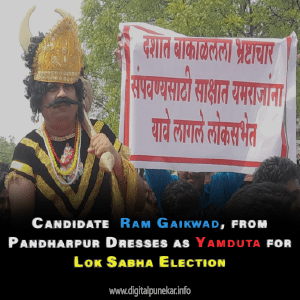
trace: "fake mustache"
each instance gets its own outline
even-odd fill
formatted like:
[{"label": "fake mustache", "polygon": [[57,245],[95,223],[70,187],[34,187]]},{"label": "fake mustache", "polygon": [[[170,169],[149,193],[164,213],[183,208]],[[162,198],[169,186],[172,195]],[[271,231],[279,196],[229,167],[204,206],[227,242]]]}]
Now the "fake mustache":
[{"label": "fake mustache", "polygon": [[78,105],[82,103],[79,102],[74,100],[69,99],[71,98],[65,97],[60,97],[58,98],[53,100],[48,104],[45,106],[48,108],[52,106],[55,108],[61,105],[62,104],[66,104],[68,106],[72,104]]}]

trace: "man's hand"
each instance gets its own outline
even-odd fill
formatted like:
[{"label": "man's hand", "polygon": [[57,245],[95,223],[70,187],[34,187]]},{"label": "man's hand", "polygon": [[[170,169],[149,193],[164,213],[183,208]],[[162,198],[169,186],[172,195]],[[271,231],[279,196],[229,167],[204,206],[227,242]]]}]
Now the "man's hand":
[{"label": "man's hand", "polygon": [[109,152],[114,156],[115,160],[114,171],[116,167],[118,169],[122,168],[122,162],[120,154],[118,153],[114,147],[105,134],[101,133],[98,133],[92,137],[90,143],[90,147],[88,148],[88,152],[95,155],[96,156],[100,159],[103,153],[108,152]]},{"label": "man's hand", "polygon": [[123,49],[123,45],[121,39],[122,41],[123,34],[121,33],[119,33],[117,37],[118,43],[117,42],[118,48],[114,50],[114,55],[115,55],[118,62],[119,69],[122,70],[122,59],[121,52]]},{"label": "man's hand", "polygon": [[[88,152],[95,155],[96,156],[100,159],[100,158],[104,153],[109,152],[114,156],[115,163],[113,169],[115,173],[121,192],[123,199],[126,199],[127,189],[127,183],[122,164],[122,160],[121,156],[114,147],[110,141],[105,134],[101,133],[98,133],[92,137],[90,143],[90,147],[88,148]],[[100,165],[100,161],[99,163],[99,167]]]}]

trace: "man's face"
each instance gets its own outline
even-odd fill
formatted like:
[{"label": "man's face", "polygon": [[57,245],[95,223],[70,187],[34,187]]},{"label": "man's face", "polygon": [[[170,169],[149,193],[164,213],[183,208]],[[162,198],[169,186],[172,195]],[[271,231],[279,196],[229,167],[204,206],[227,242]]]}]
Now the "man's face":
[{"label": "man's face", "polygon": [[147,182],[148,181],[144,181],[146,188],[146,198],[150,200],[150,202],[154,202],[153,203],[157,202],[157,201],[156,197],[154,193]]},{"label": "man's face", "polygon": [[[293,179],[295,180],[290,180],[285,186],[288,190],[294,194],[298,195],[297,196],[298,201],[294,201],[291,205],[291,210],[298,215],[299,213],[300,215],[300,185],[298,179]],[[297,217],[298,219],[298,216]]]},{"label": "man's face", "polygon": [[204,172],[191,172],[179,171],[178,173],[180,181],[181,180],[186,180],[198,190],[203,188],[204,184],[204,181],[206,173]]},{"label": "man's face", "polygon": [[298,179],[293,179],[295,180],[290,180],[285,186],[290,192],[294,192],[298,194],[298,198],[300,202],[300,185]]},{"label": "man's face", "polygon": [[52,106],[48,108],[46,106],[52,101],[58,98],[68,97],[69,99],[78,101],[74,85],[61,83],[48,83],[48,93],[44,96],[42,110],[42,114],[45,119],[45,121],[50,122],[54,124],[59,125],[66,122],[74,121],[76,114],[78,110],[78,105],[71,104],[71,105],[62,104],[56,107]]}]

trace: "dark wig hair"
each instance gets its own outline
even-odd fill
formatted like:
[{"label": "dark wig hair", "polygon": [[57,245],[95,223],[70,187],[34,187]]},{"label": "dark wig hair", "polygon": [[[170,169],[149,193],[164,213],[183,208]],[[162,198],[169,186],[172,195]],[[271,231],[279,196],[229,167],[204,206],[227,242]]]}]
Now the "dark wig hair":
[{"label": "dark wig hair", "polygon": [[298,170],[297,166],[294,162],[287,158],[275,156],[265,159],[255,171],[253,175],[253,183],[271,182],[283,185],[287,184],[289,181],[294,180],[298,178]]},{"label": "dark wig hair", "polygon": [[169,183],[165,189],[161,201],[161,205],[163,212],[164,216],[175,219],[187,219],[203,217],[202,216],[199,209],[200,202],[200,198],[198,193],[196,189],[188,182],[184,180],[176,180],[176,181]]},{"label": "dark wig hair", "polygon": [[[26,87],[26,93],[25,97],[30,100],[30,106],[33,113],[32,120],[33,122],[37,114],[41,112],[42,104],[44,97],[48,91],[47,89],[48,83],[34,80],[33,69],[33,64],[35,55],[39,45],[43,40],[46,36],[44,34],[39,32],[39,36],[33,37],[32,36],[30,40],[31,42],[28,48],[28,53],[25,53],[22,57],[25,62],[25,66],[30,69],[30,74],[23,81]],[[73,85],[75,89],[78,100],[79,103],[83,104],[83,102],[85,95],[83,83],[80,79],[75,83]],[[78,105],[78,117],[79,121],[83,121],[83,105]],[[80,74],[83,76],[83,69]]]},{"label": "dark wig hair", "polygon": [[234,193],[228,201],[221,209],[219,213],[219,221],[225,223],[231,220],[262,220],[285,221],[299,226],[300,222],[300,210],[298,204],[299,201],[297,193],[288,191],[288,189],[281,185],[273,182],[263,182],[261,183],[253,183],[250,185],[245,186]]}]

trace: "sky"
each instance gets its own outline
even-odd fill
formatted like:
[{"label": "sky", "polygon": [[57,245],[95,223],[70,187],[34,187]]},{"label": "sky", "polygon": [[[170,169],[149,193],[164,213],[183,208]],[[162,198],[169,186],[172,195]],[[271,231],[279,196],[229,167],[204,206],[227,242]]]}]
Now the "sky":
[{"label": "sky", "polygon": [[6,137],[8,141],[10,136],[14,136],[16,145],[26,134],[40,126],[43,119],[40,115],[40,122],[36,124],[31,121],[32,112],[30,108],[29,100],[25,96],[25,86],[23,81],[29,74],[29,69],[25,67],[24,61],[22,59],[23,50],[19,42],[19,34],[20,24],[28,10],[35,5],[36,9],[32,14],[29,23],[30,30],[33,36],[38,35],[38,32],[47,33],[62,17],[54,11],[57,7],[63,9],[71,14],[77,21],[81,16],[81,6],[82,0],[12,0],[4,2],[1,6],[0,14],[1,52],[0,59],[1,73],[0,118],[0,136]]}]

